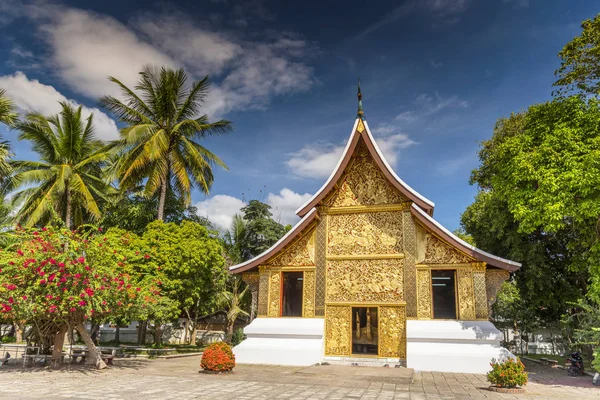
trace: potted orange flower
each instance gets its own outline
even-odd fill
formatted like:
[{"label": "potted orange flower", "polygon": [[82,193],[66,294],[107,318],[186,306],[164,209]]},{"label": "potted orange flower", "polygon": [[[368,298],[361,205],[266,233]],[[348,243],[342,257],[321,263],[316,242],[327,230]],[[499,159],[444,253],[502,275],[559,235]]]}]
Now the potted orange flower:
[{"label": "potted orange flower", "polygon": [[510,393],[515,394],[524,392],[523,386],[527,384],[528,380],[528,374],[525,370],[525,367],[519,359],[508,358],[505,362],[495,362],[493,359],[491,364],[492,370],[487,375],[487,380],[492,384],[489,389],[493,391],[504,393]]},{"label": "potted orange flower", "polygon": [[235,357],[230,346],[224,342],[216,342],[209,345],[204,351],[201,360],[201,367],[204,372],[213,373],[217,373],[230,372],[235,366]]}]

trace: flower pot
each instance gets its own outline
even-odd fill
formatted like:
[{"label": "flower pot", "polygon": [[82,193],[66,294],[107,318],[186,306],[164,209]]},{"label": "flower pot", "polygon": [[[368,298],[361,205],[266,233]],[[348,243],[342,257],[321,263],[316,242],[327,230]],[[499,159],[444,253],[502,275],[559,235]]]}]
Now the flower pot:
[{"label": "flower pot", "polygon": [[521,394],[525,392],[524,388],[515,387],[515,388],[500,387],[494,386],[490,386],[488,389],[491,391],[499,393],[516,394]]}]

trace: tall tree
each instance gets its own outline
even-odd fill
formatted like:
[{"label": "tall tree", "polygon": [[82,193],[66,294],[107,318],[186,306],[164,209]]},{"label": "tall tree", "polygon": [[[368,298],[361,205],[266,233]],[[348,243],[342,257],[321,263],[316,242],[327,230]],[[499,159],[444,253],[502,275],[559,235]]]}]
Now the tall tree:
[{"label": "tall tree", "polygon": [[54,215],[58,215],[69,229],[89,220],[96,220],[101,217],[100,204],[111,190],[101,177],[102,170],[109,155],[103,148],[103,143],[94,135],[93,114],[86,119],[82,118],[82,106],[76,108],[68,102],[60,102],[62,108],[59,114],[48,117],[38,113],[29,113],[24,120],[14,125],[20,132],[19,139],[31,141],[33,150],[39,154],[40,161],[16,161],[12,163],[15,170],[11,180],[11,186],[15,188],[25,188],[13,195],[16,203],[23,203],[16,216],[17,222],[30,226],[47,221]]},{"label": "tall tree", "polygon": [[239,263],[243,261],[242,257],[244,242],[246,234],[246,220],[239,214],[234,214],[230,228],[224,232],[221,238],[222,244],[226,254],[227,259],[226,261],[228,265],[231,265]]},{"label": "tall tree", "polygon": [[[0,89],[0,123],[11,126],[17,121],[17,115],[14,111],[15,109],[14,104],[5,94],[5,90]],[[0,135],[0,184],[2,184],[9,175],[11,171],[11,167],[9,161],[13,154],[10,145],[7,141],[2,141]]]},{"label": "tall tree", "polygon": [[243,218],[246,222],[244,236],[240,248],[242,261],[250,259],[265,251],[278,241],[286,233],[286,227],[272,219],[271,206],[257,200],[251,200],[247,205],[241,209],[244,215]]},{"label": "tall tree", "polygon": [[592,19],[586,20],[582,22],[582,33],[569,42],[564,47],[559,53],[561,60],[561,66],[554,72],[558,79],[553,85],[559,88],[554,93],[560,95],[566,95],[576,93],[581,93],[587,95],[596,95],[600,94],[600,13]]},{"label": "tall tree", "polygon": [[597,158],[600,153],[600,137],[598,126],[600,119],[600,104],[598,100],[574,96],[532,106],[525,112],[500,119],[490,140],[484,142],[479,155],[481,166],[473,172],[471,181],[481,188],[476,200],[463,215],[462,220],[467,232],[471,234],[478,246],[500,255],[523,261],[523,268],[516,274],[522,300],[535,310],[537,317],[547,322],[558,321],[562,314],[573,308],[568,304],[580,299],[586,294],[600,293],[600,275],[595,266],[599,265],[597,224],[600,219],[600,165]]},{"label": "tall tree", "polygon": [[190,204],[191,190],[197,186],[203,193],[208,193],[213,181],[212,165],[217,165],[227,169],[226,165],[214,154],[201,145],[198,141],[210,135],[226,133],[232,129],[232,124],[224,119],[210,124],[207,115],[199,115],[202,104],[206,99],[209,89],[208,76],[201,80],[188,85],[188,77],[183,69],[175,70],[164,68],[144,67],[140,74],[140,79],[133,91],[116,78],[110,77],[111,81],[118,85],[123,93],[124,101],[111,96],[106,96],[101,99],[101,104],[128,126],[121,130],[121,139],[113,144],[121,155],[115,169],[122,189],[130,189],[145,181],[145,194],[148,198],[159,191],[159,198],[157,220],[164,220],[164,212],[169,186],[182,197],[185,205]]}]

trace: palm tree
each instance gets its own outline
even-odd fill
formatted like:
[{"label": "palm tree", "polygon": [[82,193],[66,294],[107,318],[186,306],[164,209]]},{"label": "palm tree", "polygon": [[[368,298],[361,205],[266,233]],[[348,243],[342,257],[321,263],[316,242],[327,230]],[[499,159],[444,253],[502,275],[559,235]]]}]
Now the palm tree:
[{"label": "palm tree", "polygon": [[114,168],[122,189],[126,190],[145,182],[144,194],[149,198],[159,190],[158,220],[163,220],[167,191],[169,186],[182,197],[185,205],[189,205],[192,189],[197,186],[203,193],[208,193],[213,181],[212,165],[217,165],[227,169],[226,165],[214,154],[198,143],[200,139],[210,135],[226,133],[232,129],[232,124],[224,119],[210,124],[207,115],[199,115],[201,103],[205,101],[209,87],[208,76],[187,86],[187,76],[183,69],[175,70],[164,68],[144,67],[140,73],[140,79],[133,91],[113,76],[108,78],[121,88],[125,101],[107,95],[101,99],[101,104],[128,127],[121,130],[121,139],[112,144],[120,156]]},{"label": "palm tree", "polygon": [[225,231],[221,237],[221,241],[225,254],[226,261],[228,265],[232,265],[237,264],[243,261],[242,255],[243,253],[242,248],[244,245],[244,240],[246,233],[246,222],[240,214],[234,214],[229,230]]},{"label": "palm tree", "polygon": [[244,299],[248,291],[248,286],[244,284],[239,275],[231,275],[226,289],[218,295],[218,300],[219,304],[225,311],[227,316],[226,333],[225,342],[231,343],[235,323],[239,315],[246,316],[250,315],[242,308]]},{"label": "palm tree", "polygon": [[100,202],[107,200],[106,196],[111,192],[110,188],[101,177],[102,170],[109,156],[102,142],[95,137],[93,123],[93,114],[83,120],[81,106],[77,108],[66,102],[61,102],[62,111],[57,115],[46,117],[38,113],[29,113],[24,121],[16,123],[15,127],[20,131],[19,139],[31,141],[34,149],[40,156],[40,161],[16,161],[12,163],[15,170],[10,182],[13,188],[25,188],[14,195],[14,202],[23,204],[16,216],[17,222],[30,226],[42,222],[46,222],[54,216],[58,215],[69,229],[86,221],[99,219],[101,215]]},{"label": "palm tree", "polygon": [[[17,114],[14,111],[14,104],[5,94],[5,90],[0,89],[0,123],[10,126],[14,124],[17,118]],[[11,171],[9,160],[13,154],[10,146],[8,142],[2,140],[0,135],[0,183],[2,183],[9,175]]]},{"label": "palm tree", "polygon": [[13,102],[5,95],[5,90],[0,88],[0,123],[2,123],[10,126],[17,120],[17,115],[14,111],[15,107]]}]

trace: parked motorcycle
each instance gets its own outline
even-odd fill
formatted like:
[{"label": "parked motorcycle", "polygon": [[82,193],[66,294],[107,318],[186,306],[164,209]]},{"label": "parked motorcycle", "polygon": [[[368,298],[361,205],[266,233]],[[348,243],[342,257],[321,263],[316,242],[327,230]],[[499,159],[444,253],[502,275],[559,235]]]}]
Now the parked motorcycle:
[{"label": "parked motorcycle", "polygon": [[584,375],[584,369],[583,360],[579,352],[573,352],[567,360],[567,364],[566,365],[569,376],[575,376]]}]

